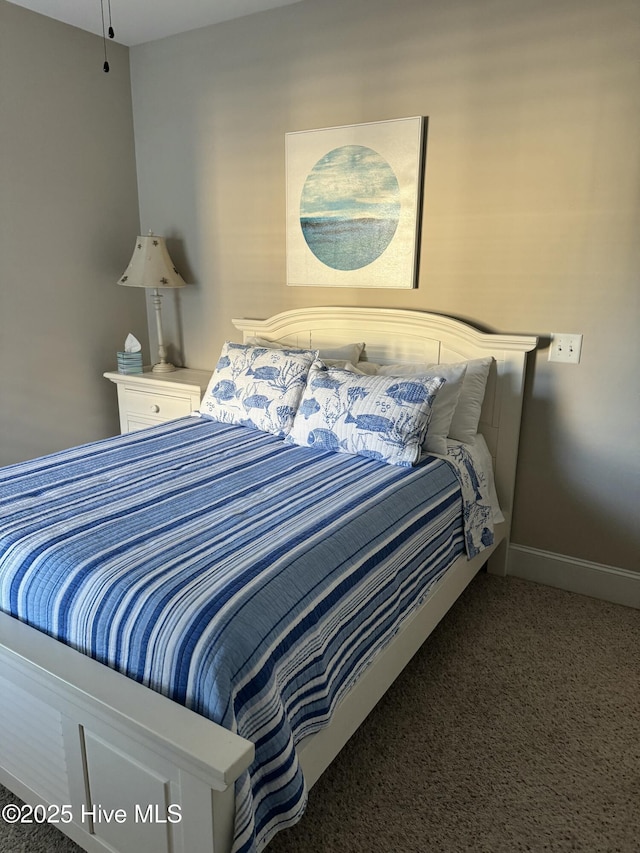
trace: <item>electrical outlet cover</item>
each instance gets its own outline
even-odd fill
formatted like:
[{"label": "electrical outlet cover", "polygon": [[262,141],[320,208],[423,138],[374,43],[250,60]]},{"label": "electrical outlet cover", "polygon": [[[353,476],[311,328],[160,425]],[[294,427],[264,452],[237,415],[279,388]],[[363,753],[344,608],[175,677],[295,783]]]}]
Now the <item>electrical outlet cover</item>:
[{"label": "electrical outlet cover", "polygon": [[556,333],[552,333],[548,359],[550,361],[578,364],[580,360],[582,344],[582,334]]}]

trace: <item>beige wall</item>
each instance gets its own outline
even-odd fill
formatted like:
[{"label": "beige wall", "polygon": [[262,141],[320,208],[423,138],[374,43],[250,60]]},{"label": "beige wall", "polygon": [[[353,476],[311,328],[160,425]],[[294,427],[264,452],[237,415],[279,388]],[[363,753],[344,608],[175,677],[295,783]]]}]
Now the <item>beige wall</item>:
[{"label": "beige wall", "polygon": [[144,293],[117,287],[116,280],[128,263],[139,225],[128,54],[127,49],[110,43],[111,73],[103,74],[102,39],[0,0],[0,359],[0,464],[6,464],[119,432],[115,389],[101,374],[115,366],[115,353],[131,328],[147,343]]},{"label": "beige wall", "polygon": [[[528,380],[514,530],[515,543],[631,570],[639,569],[637,399],[639,255],[640,24],[637,0],[312,0],[131,49],[141,226],[173,237],[174,259],[193,284],[179,293],[179,325],[170,332],[191,367],[213,367],[223,339],[234,335],[231,316],[264,316],[302,304],[384,305],[446,312],[500,332],[583,332],[583,359],[579,366],[548,363],[545,349],[536,353]],[[284,133],[290,131],[416,115],[430,116],[419,288],[411,292],[287,287],[285,283]]]}]

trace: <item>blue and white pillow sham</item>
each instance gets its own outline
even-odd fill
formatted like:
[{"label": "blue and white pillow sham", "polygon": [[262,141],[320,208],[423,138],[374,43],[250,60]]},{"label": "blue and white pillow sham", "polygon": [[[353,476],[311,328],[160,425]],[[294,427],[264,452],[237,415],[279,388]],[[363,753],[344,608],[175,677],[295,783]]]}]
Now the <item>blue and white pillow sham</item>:
[{"label": "blue and white pillow sham", "polygon": [[361,372],[367,375],[404,376],[421,376],[425,378],[437,376],[446,379],[446,383],[440,390],[434,405],[430,422],[422,447],[425,452],[447,455],[447,439],[456,407],[460,398],[467,369],[467,362],[448,364],[400,364],[382,365],[361,361],[353,368],[357,372]]},{"label": "blue and white pillow sham", "polygon": [[276,349],[226,342],[201,404],[200,412],[220,422],[249,426],[283,437],[289,433],[305,386],[309,369],[317,355],[317,351]]},{"label": "blue and white pillow sham", "polygon": [[310,368],[305,389],[287,442],[318,449],[352,453],[399,466],[412,466],[420,457],[436,394],[445,381],[442,377],[422,379],[359,375],[347,370],[328,367],[317,360]]}]

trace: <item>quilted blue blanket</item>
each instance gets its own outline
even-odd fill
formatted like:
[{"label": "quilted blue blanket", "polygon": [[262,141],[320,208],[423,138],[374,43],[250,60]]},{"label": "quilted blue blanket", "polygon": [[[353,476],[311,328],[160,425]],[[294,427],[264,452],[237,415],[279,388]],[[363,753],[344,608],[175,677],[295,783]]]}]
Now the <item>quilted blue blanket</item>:
[{"label": "quilted blue blanket", "polygon": [[305,807],[306,791],[294,744],[326,724],[340,699],[465,546],[461,492],[453,465],[430,456],[415,468],[400,468],[359,457],[286,445],[281,438],[246,427],[221,424],[205,418],[187,418],[5,468],[0,471],[0,607],[21,620],[255,742],[256,760],[236,785],[235,851],[259,851],[279,828],[297,821]]}]

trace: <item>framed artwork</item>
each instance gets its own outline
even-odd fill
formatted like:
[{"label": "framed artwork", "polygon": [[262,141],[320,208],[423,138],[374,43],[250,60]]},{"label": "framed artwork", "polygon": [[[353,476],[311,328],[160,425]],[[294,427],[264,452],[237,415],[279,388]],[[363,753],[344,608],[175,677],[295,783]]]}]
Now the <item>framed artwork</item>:
[{"label": "framed artwork", "polygon": [[371,123],[289,133],[285,134],[287,191],[287,284],[294,286],[330,286],[384,288],[411,288],[416,286],[418,246],[422,189],[423,156],[426,121],[422,116]]}]

